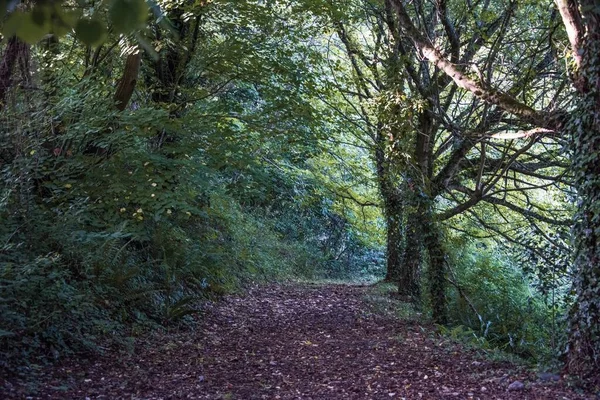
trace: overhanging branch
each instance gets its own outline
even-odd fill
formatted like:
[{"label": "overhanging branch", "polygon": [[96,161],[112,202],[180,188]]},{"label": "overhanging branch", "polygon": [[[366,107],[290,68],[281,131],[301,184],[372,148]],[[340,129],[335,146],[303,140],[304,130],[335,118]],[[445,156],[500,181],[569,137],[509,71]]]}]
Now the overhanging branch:
[{"label": "overhanging branch", "polygon": [[417,48],[427,60],[431,62],[452,79],[458,87],[468,91],[477,97],[488,103],[496,105],[508,112],[519,117],[524,121],[538,127],[549,129],[555,131],[559,128],[558,120],[557,116],[536,110],[526,104],[520,102],[516,99],[508,94],[501,91],[485,87],[480,83],[471,78],[451,62],[422,35],[415,26],[403,5],[402,0],[391,0],[397,14],[401,26],[404,31],[412,40]]}]

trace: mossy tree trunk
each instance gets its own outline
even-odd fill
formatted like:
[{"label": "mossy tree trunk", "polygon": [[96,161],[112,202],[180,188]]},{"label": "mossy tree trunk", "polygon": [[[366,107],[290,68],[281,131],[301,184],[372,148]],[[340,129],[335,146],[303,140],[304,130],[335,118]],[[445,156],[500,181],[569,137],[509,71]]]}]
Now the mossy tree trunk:
[{"label": "mossy tree trunk", "polygon": [[432,318],[435,323],[444,324],[448,323],[447,309],[446,286],[446,277],[445,252],[439,226],[434,218],[430,202],[426,202],[423,217],[423,238],[429,257],[429,266],[427,272],[427,279],[432,311]]},{"label": "mossy tree trunk", "polygon": [[[385,281],[390,282],[397,282],[401,279],[402,267],[402,249],[402,217],[401,212],[395,207],[391,207],[388,205],[385,210],[386,216],[386,268],[387,266],[386,272]],[[397,206],[395,203],[393,206]]]},{"label": "mossy tree trunk", "polygon": [[385,136],[380,132],[377,138],[377,147],[375,151],[375,155],[377,175],[380,190],[386,223],[386,272],[385,281],[390,282],[397,282],[399,277],[401,267],[402,227],[403,212],[402,201],[399,192],[392,179],[390,168],[390,162],[386,157],[384,149],[385,143]]},{"label": "mossy tree trunk", "polygon": [[421,292],[420,283],[420,269],[422,258],[423,236],[422,219],[422,210],[419,204],[411,204],[407,209],[406,225],[404,230],[405,234],[405,244],[402,259],[402,267],[399,272],[398,287],[398,291],[399,295],[410,298],[415,302],[419,301]]},{"label": "mossy tree trunk", "polygon": [[600,11],[595,0],[556,0],[567,30],[578,69],[574,78],[574,84],[579,94],[577,111],[572,114],[567,126],[572,136],[572,161],[576,179],[576,187],[580,198],[579,211],[576,217],[575,231],[575,279],[572,285],[576,296],[570,315],[570,329],[567,358],[567,368],[571,374],[600,381],[600,175]]},{"label": "mossy tree trunk", "polygon": [[[420,229],[420,238],[428,255],[427,280],[433,319],[437,324],[447,324],[446,273],[446,255],[438,221],[434,214],[434,207],[435,195],[432,187],[433,173],[434,143],[438,127],[434,119],[435,105],[429,100],[426,107],[418,114],[418,125],[415,142],[415,158],[418,172],[414,175],[412,191],[414,197],[415,221]],[[418,268],[418,264],[413,267]]]}]

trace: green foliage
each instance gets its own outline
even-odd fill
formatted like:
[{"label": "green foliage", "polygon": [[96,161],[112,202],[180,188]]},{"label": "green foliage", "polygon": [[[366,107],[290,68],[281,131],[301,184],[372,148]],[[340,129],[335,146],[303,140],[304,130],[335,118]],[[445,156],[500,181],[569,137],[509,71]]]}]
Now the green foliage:
[{"label": "green foliage", "polygon": [[[316,52],[300,43],[310,32],[279,27],[269,7],[247,8],[224,2],[211,7],[183,8],[174,3],[165,8],[171,26],[153,25],[154,32],[167,33],[154,37],[159,59],[143,59],[131,105],[122,112],[115,107],[113,97],[124,66],[120,54],[130,55],[134,44],[127,36],[113,37],[115,32],[126,33],[142,27],[147,17],[145,2],[116,0],[82,16],[50,7],[12,13],[3,28],[5,34],[21,34],[9,30],[14,21],[26,18],[30,44],[37,41],[36,35],[54,30],[56,40],[30,47],[29,56],[41,69],[18,71],[0,122],[3,144],[0,154],[0,346],[2,368],[83,351],[100,351],[114,345],[127,345],[143,331],[153,327],[193,323],[202,310],[204,300],[235,291],[249,282],[352,273],[363,269],[367,258],[374,269],[380,267],[380,249],[358,234],[356,216],[344,215],[346,207],[320,194],[321,177],[310,173],[310,159],[320,152],[319,142],[324,129],[308,87],[315,82],[307,74],[308,66],[296,60],[304,54],[317,61]],[[31,76],[41,90],[30,91],[28,85],[18,85],[20,76]],[[57,21],[75,31],[75,37],[57,32]],[[99,46],[103,40],[114,41],[112,48],[91,50],[85,46]]]},{"label": "green foliage", "polygon": [[113,28],[116,33],[128,33],[134,30],[144,28],[148,15],[148,8],[144,0],[113,0],[109,6],[108,15]]},{"label": "green foliage", "polygon": [[[557,317],[567,305],[563,296],[570,277],[568,232],[570,181],[560,140],[496,140],[529,124],[505,117],[445,79],[400,37],[396,18],[377,3],[357,1],[340,4],[322,1],[244,2],[227,0],[147,3],[142,0],[113,0],[97,3],[42,2],[15,8],[13,2],[0,0],[0,30],[4,38],[16,35],[21,41],[2,77],[0,175],[0,349],[6,364],[126,343],[146,328],[192,323],[204,300],[234,291],[249,282],[296,277],[373,280],[383,276],[384,247],[416,257],[409,277],[418,283],[422,253],[428,264],[429,301],[435,318],[445,321],[447,291],[452,327],[444,332],[452,337],[541,359],[556,351],[563,340]],[[547,76],[566,76],[561,66],[555,67],[553,42],[546,53],[548,15],[540,19],[534,2],[480,3],[469,10],[451,1],[442,19],[429,3],[420,11],[418,2],[407,8],[418,29],[428,29],[441,52],[485,71],[491,86],[546,108],[550,100],[558,107],[569,99]],[[593,121],[576,113],[571,122],[577,147],[576,177],[582,190],[594,199],[598,181],[591,178]],[[412,319],[421,317],[409,303],[389,304],[376,295],[374,302]],[[133,85],[130,103],[117,110],[115,87]],[[597,214],[597,203],[587,201],[577,229],[587,236],[586,220]],[[596,300],[589,290],[590,301],[580,304],[582,329],[596,332],[584,318]],[[441,233],[445,226],[484,239],[476,243]],[[124,59],[137,54],[144,49],[139,71],[128,69]],[[453,41],[445,37],[459,20],[464,27]],[[596,98],[581,99],[582,109],[593,110]],[[499,246],[488,240],[490,233],[511,243]],[[521,78],[510,78],[513,70],[524,71]],[[523,32],[516,19],[533,28]],[[447,277],[455,287],[447,290]]]},{"label": "green foliage", "polygon": [[16,12],[9,17],[2,28],[2,34],[5,36],[11,36],[16,35],[24,41],[28,43],[35,43],[41,39],[46,34],[50,32],[50,26],[46,17],[46,9],[39,9],[31,12]]},{"label": "green foliage", "polygon": [[97,46],[103,43],[106,39],[106,29],[102,23],[102,22],[97,19],[80,18],[74,28],[75,33],[78,38],[85,44],[89,46]]},{"label": "green foliage", "polygon": [[[128,34],[145,28],[148,17],[149,9],[144,0],[113,0],[105,4],[90,8],[94,16],[91,18],[85,15],[80,8],[61,2],[43,2],[36,4],[29,10],[14,10],[10,2],[4,1],[0,2],[0,31],[6,38],[15,35],[27,43],[34,44],[38,42],[46,35],[52,34],[58,37],[65,36],[74,29],[76,37],[84,44],[90,46],[97,46],[103,43],[107,38],[108,26],[116,34]],[[4,16],[8,12],[7,21],[2,21]]]},{"label": "green foliage", "polygon": [[535,291],[526,277],[515,262],[503,254],[493,244],[479,245],[459,239],[455,239],[457,245],[451,255],[452,270],[450,275],[455,287],[452,288],[450,298],[450,318],[455,327],[448,332],[453,335],[455,330],[461,334],[455,336],[468,337],[485,348],[497,348],[545,363],[557,356],[564,341],[564,326],[556,319],[561,310],[561,305]]},{"label": "green foliage", "polygon": [[440,325],[438,327],[440,334],[445,336],[451,339],[474,347],[478,349],[488,350],[492,347],[485,337],[481,336],[477,332],[470,328],[463,325],[448,326],[444,326]]}]

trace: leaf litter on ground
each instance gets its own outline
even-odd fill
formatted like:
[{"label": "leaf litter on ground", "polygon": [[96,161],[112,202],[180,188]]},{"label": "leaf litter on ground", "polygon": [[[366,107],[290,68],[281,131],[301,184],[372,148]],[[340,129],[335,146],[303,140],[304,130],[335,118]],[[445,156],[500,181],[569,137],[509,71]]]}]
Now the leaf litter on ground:
[{"label": "leaf litter on ground", "polygon": [[152,335],[140,344],[134,354],[107,354],[95,360],[73,358],[48,368],[34,380],[0,378],[0,398],[64,399],[319,399],[590,399],[594,397],[573,391],[563,379],[541,379],[532,371],[509,362],[488,360],[479,356],[476,351],[436,336],[433,327],[420,320],[419,315],[401,319],[391,312],[378,312],[368,300],[374,291],[369,286],[295,283],[251,287],[244,295],[233,295],[207,305],[198,329]]}]

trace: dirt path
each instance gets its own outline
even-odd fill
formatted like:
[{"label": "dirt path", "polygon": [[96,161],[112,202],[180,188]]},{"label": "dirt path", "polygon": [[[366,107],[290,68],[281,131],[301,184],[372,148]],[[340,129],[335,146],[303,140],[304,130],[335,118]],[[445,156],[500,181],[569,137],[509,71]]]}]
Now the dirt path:
[{"label": "dirt path", "polygon": [[[53,369],[38,388],[38,395],[30,398],[81,399],[396,399],[580,399],[591,398],[569,391],[563,382],[542,382],[533,374],[505,363],[495,363],[478,358],[474,353],[437,337],[415,322],[402,322],[372,311],[364,301],[368,288],[353,286],[294,285],[261,287],[253,289],[243,297],[229,297],[208,309],[202,329],[153,339],[147,343],[133,356],[117,359],[108,357],[92,362],[71,363]],[[0,395],[18,397],[15,393],[24,393],[18,384],[5,382]],[[523,382],[526,388],[516,391],[508,391],[508,385],[516,380]]]}]

